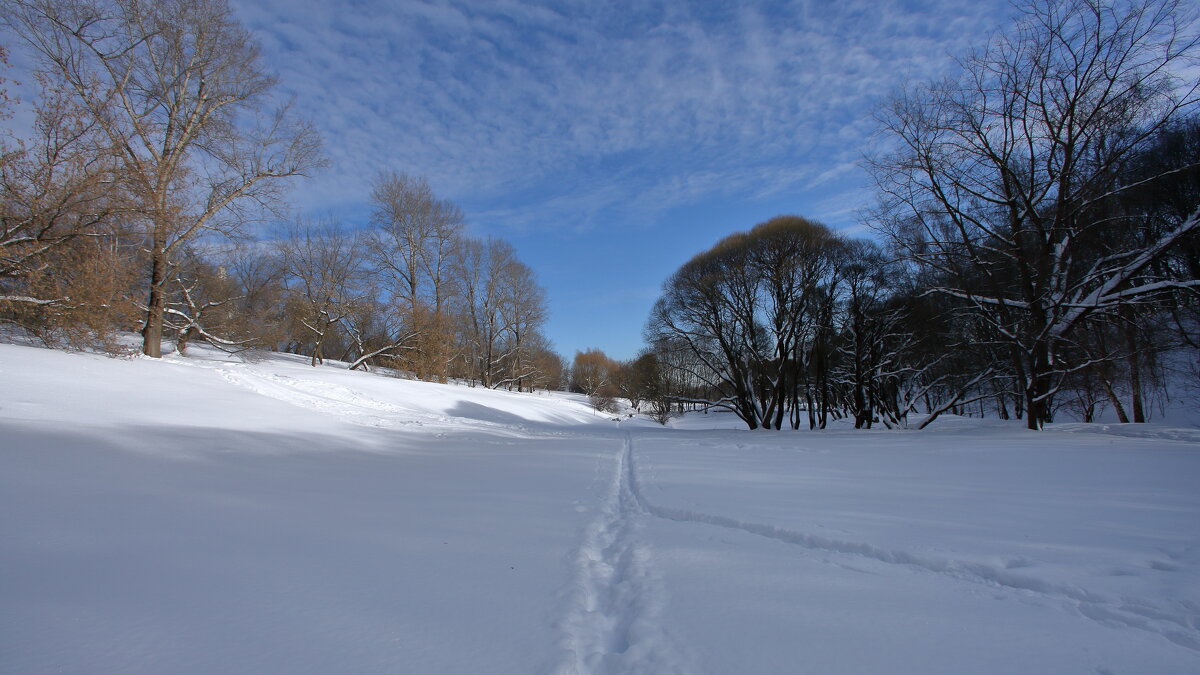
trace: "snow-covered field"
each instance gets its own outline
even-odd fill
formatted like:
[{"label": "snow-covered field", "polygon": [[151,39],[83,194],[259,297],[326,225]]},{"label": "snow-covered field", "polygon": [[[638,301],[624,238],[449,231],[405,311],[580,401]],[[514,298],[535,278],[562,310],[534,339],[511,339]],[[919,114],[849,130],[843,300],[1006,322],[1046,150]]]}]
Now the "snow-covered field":
[{"label": "snow-covered field", "polygon": [[4,344],[0,357],[0,673],[1200,673],[1200,429],[1064,425],[1039,434],[1008,424],[949,419],[924,432],[747,432],[724,415],[693,415],[666,429],[640,419],[615,423],[570,395],[516,394],[408,381],[334,367],[310,368],[298,357],[267,355],[245,362],[198,349],[194,357],[124,360]]}]

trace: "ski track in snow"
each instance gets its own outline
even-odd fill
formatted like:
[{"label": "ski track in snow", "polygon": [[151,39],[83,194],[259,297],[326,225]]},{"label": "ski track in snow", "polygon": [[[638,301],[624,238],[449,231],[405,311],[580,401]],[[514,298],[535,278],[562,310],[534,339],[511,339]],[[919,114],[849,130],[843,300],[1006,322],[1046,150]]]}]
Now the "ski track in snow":
[{"label": "ski track in snow", "polygon": [[1182,601],[1172,612],[1141,598],[1109,598],[1076,586],[1057,584],[978,562],[922,556],[901,550],[889,550],[865,543],[841,540],[810,534],[766,524],[744,521],[724,516],[656,505],[646,500],[638,482],[631,437],[626,436],[625,467],[629,490],[638,510],[655,517],[676,522],[699,523],[745,532],[811,550],[851,555],[889,564],[901,565],[967,582],[1027,593],[1062,602],[1082,616],[1105,625],[1143,630],[1160,636],[1185,648],[1200,652],[1200,608]]},{"label": "ski track in snow", "polygon": [[564,618],[560,621],[564,659],[554,672],[559,675],[683,673],[692,671],[662,626],[661,615],[666,598],[653,567],[652,553],[641,538],[645,513],[634,490],[631,437],[627,436],[615,460],[615,469],[603,502],[599,505],[597,515],[585,529],[582,542],[573,559],[574,577],[566,592]]}]

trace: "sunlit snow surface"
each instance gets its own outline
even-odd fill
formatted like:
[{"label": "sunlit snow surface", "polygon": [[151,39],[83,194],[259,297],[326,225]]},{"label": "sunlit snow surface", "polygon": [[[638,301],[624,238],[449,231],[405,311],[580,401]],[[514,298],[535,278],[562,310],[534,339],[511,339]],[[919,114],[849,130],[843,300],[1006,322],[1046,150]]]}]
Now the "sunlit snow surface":
[{"label": "sunlit snow surface", "polygon": [[492,392],[308,365],[301,357],[266,355],[244,360],[199,349],[189,358],[125,360],[5,344],[0,356],[0,673],[1200,673],[1200,429],[1157,426],[1062,425],[1040,434],[1006,423],[948,419],[925,431],[748,432],[724,414],[692,415],[665,429],[643,419],[615,422],[572,395]]}]

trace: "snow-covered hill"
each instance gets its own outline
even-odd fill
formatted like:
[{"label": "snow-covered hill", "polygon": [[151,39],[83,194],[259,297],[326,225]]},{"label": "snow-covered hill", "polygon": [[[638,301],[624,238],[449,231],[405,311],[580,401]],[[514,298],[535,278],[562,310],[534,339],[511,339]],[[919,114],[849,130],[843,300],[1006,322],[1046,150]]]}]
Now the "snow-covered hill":
[{"label": "snow-covered hill", "polygon": [[271,354],[245,360],[198,349],[193,357],[125,360],[4,344],[0,357],[0,673],[138,673],[1200,673],[1200,434],[1194,429],[1065,425],[1038,435],[1010,424],[953,419],[927,432],[747,432],[722,415],[696,415],[666,429],[638,418],[615,423],[572,395],[511,393],[409,381]]}]

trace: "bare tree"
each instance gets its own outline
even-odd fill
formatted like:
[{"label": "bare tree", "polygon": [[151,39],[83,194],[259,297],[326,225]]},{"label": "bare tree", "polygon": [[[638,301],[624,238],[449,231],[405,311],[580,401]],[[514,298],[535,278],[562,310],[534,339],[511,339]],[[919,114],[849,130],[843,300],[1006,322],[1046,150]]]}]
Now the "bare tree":
[{"label": "bare tree", "polygon": [[[62,89],[48,84],[43,80],[32,137],[7,143],[0,138],[0,302],[38,305],[71,302],[67,296],[45,297],[31,291],[31,277],[44,275],[56,249],[80,237],[112,236],[117,225],[116,216],[123,207],[120,191],[115,189],[115,157],[111,146],[96,124]],[[6,115],[0,106],[0,119]]]},{"label": "bare tree", "polygon": [[394,306],[401,312],[409,330],[416,335],[411,359],[414,372],[423,379],[431,378],[444,381],[452,352],[449,348],[451,333],[447,304],[453,294],[452,266],[455,252],[460,243],[463,220],[461,211],[452,203],[437,198],[425,179],[392,171],[382,173],[372,182],[373,230],[367,241],[372,261]]},{"label": "bare tree", "polygon": [[1196,57],[1197,37],[1185,34],[1185,19],[1176,0],[1031,0],[1020,6],[1021,16],[1014,28],[963,60],[961,78],[915,88],[895,97],[880,118],[898,149],[870,165],[882,198],[874,221],[897,249],[928,271],[935,291],[962,300],[1005,346],[1011,368],[1021,386],[1029,429],[1038,429],[1051,418],[1053,398],[1067,374],[1084,364],[1071,365],[1066,357],[1074,333],[1090,315],[1176,288],[1197,286],[1200,281],[1169,279],[1155,274],[1154,263],[1200,226],[1200,212],[1194,211],[1175,226],[1146,237],[1135,237],[1129,219],[1114,218],[1105,203],[1134,186],[1119,180],[1137,151],[1159,130],[1197,103],[1198,84],[1174,76]]},{"label": "bare tree", "polygon": [[572,390],[590,396],[597,396],[603,392],[610,397],[616,393],[618,372],[620,368],[620,364],[606,355],[603,351],[597,348],[590,348],[581,352],[577,351],[572,361],[571,376]]},{"label": "bare tree", "polygon": [[747,232],[732,234],[686,263],[664,285],[664,293],[653,309],[646,334],[652,344],[675,344],[689,352],[688,377],[698,380],[704,393],[693,402],[734,412],[752,429],[798,428],[801,410],[808,410],[810,427],[823,426],[834,403],[831,386],[835,302],[844,243],[824,226],[795,216],[782,216],[760,224]]},{"label": "bare tree", "polygon": [[507,362],[508,368],[504,378],[493,386],[516,386],[519,392],[526,387],[526,383],[537,375],[537,364],[533,355],[545,347],[540,331],[547,317],[546,295],[544,289],[537,283],[532,269],[522,262],[514,258],[496,270],[500,283],[500,309],[507,332],[507,349],[502,358]]},{"label": "bare tree", "polygon": [[649,351],[644,351],[636,358],[630,361],[618,362],[616,375],[618,392],[629,401],[630,406],[640,411],[643,403],[648,402],[653,403],[661,388],[662,375],[658,360],[655,354]]},{"label": "bare tree", "polygon": [[288,177],[301,175],[320,164],[319,141],[313,128],[292,118],[286,106],[268,112],[266,104],[276,81],[264,71],[256,41],[237,23],[226,0],[4,0],[4,21],[40,55],[47,76],[62,83],[119,152],[121,178],[135,206],[149,253],[148,303],[143,334],[143,353],[159,357],[170,262],[184,243],[205,232],[232,233],[246,220],[251,209],[276,202]]},{"label": "bare tree", "polygon": [[220,262],[226,272],[235,282],[238,290],[237,314],[248,337],[253,337],[257,345],[277,349],[283,345],[286,337],[286,315],[284,301],[284,282],[287,272],[278,247],[265,244],[242,242],[222,255]]},{"label": "bare tree", "polygon": [[114,353],[124,352],[117,336],[135,323],[139,308],[129,299],[136,287],[137,251],[114,236],[82,236],[60,243],[40,256],[37,266],[21,277],[21,292],[25,298],[52,299],[48,302],[19,301],[8,303],[0,302],[0,320],[12,321],[41,338],[47,345],[80,348],[99,348]]},{"label": "bare tree", "polygon": [[552,350],[547,341],[540,339],[538,345],[530,349],[531,353],[530,361],[533,374],[528,381],[529,390],[536,388],[555,391],[567,389],[568,369],[562,356]]},{"label": "bare tree", "polygon": [[374,207],[372,219],[375,229],[369,240],[373,261],[388,279],[389,289],[396,299],[409,305],[411,310],[425,300],[435,309],[440,311],[448,297],[449,286],[447,277],[454,247],[463,226],[462,212],[453,204],[436,198],[426,179],[392,171],[379,174],[372,183],[371,201]]},{"label": "bare tree", "polygon": [[[0,135],[0,320],[17,323],[49,344],[64,344],[79,348],[98,346],[109,351],[118,351],[117,332],[129,329],[135,310],[127,295],[135,287],[130,272],[136,257],[132,246],[124,243],[123,196],[115,186],[115,159],[111,144],[96,123],[59,84],[38,76],[39,96],[32,109],[34,125],[27,136]],[[0,90],[0,120],[9,116],[13,102]],[[7,53],[0,47],[0,62]]]},{"label": "bare tree", "polygon": [[885,379],[903,348],[895,338],[904,311],[887,303],[896,284],[888,278],[889,270],[883,252],[872,242],[863,240],[847,244],[849,259],[843,269],[845,300],[841,329],[845,338],[839,348],[846,357],[846,371],[850,393],[849,407],[855,419],[855,428],[870,428],[877,414]]},{"label": "bare tree", "polygon": [[493,239],[482,240],[464,239],[457,251],[454,269],[461,305],[457,322],[461,356],[466,366],[468,378],[492,389],[501,386],[524,388],[534,386],[527,381],[538,377],[539,371],[537,353],[549,350],[540,332],[546,316],[545,292],[536,282],[532,270],[518,259],[514,248],[505,241]]},{"label": "bare tree", "polygon": [[416,348],[419,335],[404,322],[399,320],[395,312],[388,311],[377,298],[377,291],[369,283],[348,306],[340,324],[350,339],[342,359],[350,364],[349,368],[368,370],[371,364],[378,361],[403,368],[408,365],[407,354]]},{"label": "bare tree", "polygon": [[229,275],[225,269],[206,260],[196,250],[186,249],[172,266],[167,305],[164,318],[164,326],[174,331],[176,351],[184,355],[191,340],[200,339],[223,351],[242,351],[254,343],[253,332],[246,330],[245,322],[237,313],[237,304],[241,297],[237,281]]},{"label": "bare tree", "polygon": [[340,224],[332,221],[317,223],[296,223],[289,226],[286,237],[280,242],[282,257],[288,277],[289,301],[297,321],[308,334],[311,347],[311,365],[316,366],[324,361],[326,346],[343,321],[349,316],[360,295],[358,285],[361,275],[361,252],[357,235],[345,231]]},{"label": "bare tree", "polygon": [[467,378],[486,387],[492,386],[495,373],[499,340],[505,328],[500,310],[499,281],[493,273],[515,254],[509,245],[492,240],[464,239],[454,263],[463,303],[459,320],[459,337]]}]

